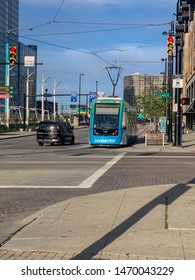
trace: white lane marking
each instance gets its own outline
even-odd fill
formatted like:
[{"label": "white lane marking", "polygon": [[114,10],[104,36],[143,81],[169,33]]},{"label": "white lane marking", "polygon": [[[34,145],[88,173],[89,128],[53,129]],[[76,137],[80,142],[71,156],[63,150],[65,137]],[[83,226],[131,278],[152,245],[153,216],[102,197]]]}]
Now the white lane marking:
[{"label": "white lane marking", "polygon": [[78,185],[76,186],[49,186],[25,185],[23,186],[19,185],[1,186],[0,187],[1,188],[65,188],[71,188],[71,189],[75,188],[82,189],[91,188],[94,183],[107,171],[123,157],[126,153],[121,153],[115,157],[110,161],[100,168],[94,173]]},{"label": "white lane marking", "polygon": [[118,155],[117,156],[107,163],[102,167],[95,172],[95,173],[90,176],[85,180],[81,183],[79,184],[79,188],[84,188],[86,185],[88,189],[89,188],[90,188],[96,180],[97,180],[109,169],[122,158],[125,154],[126,153],[122,153]]},{"label": "white lane marking", "polygon": [[22,158],[22,156],[20,155],[4,155],[4,157],[13,158]]}]

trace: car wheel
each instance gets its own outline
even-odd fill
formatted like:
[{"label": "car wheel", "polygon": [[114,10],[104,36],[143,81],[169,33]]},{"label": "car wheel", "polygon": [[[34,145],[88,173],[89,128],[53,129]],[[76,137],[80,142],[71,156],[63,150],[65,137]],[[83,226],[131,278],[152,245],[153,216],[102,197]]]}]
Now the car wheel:
[{"label": "car wheel", "polygon": [[39,146],[43,146],[43,143],[39,142],[38,144]]},{"label": "car wheel", "polygon": [[54,146],[54,143],[51,143],[51,146]]}]

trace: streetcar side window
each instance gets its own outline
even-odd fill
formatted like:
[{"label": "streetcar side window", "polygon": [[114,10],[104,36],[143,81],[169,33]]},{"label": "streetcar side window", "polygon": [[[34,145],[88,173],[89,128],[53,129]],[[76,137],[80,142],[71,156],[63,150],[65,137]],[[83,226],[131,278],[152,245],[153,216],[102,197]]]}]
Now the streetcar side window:
[{"label": "streetcar side window", "polygon": [[126,118],[127,116],[125,111],[123,111],[123,115],[122,124],[122,128],[125,129],[126,129],[127,122]]}]

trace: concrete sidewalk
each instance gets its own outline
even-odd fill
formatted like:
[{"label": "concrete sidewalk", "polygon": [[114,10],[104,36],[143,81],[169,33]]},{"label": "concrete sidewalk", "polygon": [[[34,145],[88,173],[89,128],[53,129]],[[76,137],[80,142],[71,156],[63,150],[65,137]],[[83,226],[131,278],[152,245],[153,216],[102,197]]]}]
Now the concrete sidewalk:
[{"label": "concrete sidewalk", "polygon": [[[52,206],[27,218],[22,222],[26,226],[22,229],[0,248],[0,259],[43,259],[47,260],[52,259],[120,259],[124,260],[131,259],[167,259],[171,260],[176,259],[195,259],[195,221],[194,217],[195,209],[195,185],[162,185],[158,186],[144,187],[132,189],[128,189],[109,192],[72,199]],[[168,198],[168,223],[166,214],[167,212],[165,196]]]},{"label": "concrete sidewalk", "polygon": [[36,135],[36,131],[28,132],[30,131],[9,131],[11,132],[6,132],[0,133],[0,140],[10,139],[13,138],[25,137],[33,135]]}]

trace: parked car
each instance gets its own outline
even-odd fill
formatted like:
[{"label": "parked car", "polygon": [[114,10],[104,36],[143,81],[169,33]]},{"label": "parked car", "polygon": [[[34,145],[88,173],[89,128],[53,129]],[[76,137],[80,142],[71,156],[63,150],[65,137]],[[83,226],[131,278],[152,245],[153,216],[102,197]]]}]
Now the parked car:
[{"label": "parked car", "polygon": [[55,121],[40,121],[37,128],[37,141],[39,145],[39,146],[43,146],[46,143],[53,145],[57,143],[60,144],[64,144],[67,142],[71,144],[72,146],[75,142],[75,138],[73,129],[75,128],[68,123],[63,123]]}]

